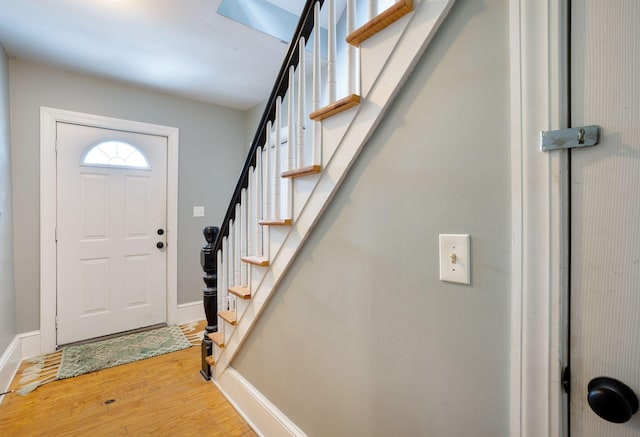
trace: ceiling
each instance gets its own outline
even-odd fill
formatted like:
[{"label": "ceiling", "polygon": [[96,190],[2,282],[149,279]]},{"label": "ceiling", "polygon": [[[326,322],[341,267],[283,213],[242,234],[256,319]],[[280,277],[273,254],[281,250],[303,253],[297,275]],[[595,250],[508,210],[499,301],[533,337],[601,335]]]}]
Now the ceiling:
[{"label": "ceiling", "polygon": [[[287,49],[287,44],[278,39],[215,13],[222,0],[0,0],[0,42],[9,56],[144,87],[175,95],[244,110],[251,108],[268,97]],[[304,0],[258,0],[268,2],[298,16],[304,4]]]}]

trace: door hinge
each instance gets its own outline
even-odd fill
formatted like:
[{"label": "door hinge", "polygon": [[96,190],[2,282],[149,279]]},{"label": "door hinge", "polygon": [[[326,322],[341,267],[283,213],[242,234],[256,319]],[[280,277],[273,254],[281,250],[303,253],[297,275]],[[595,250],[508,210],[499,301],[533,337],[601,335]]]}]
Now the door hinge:
[{"label": "door hinge", "polygon": [[563,371],[562,374],[562,382],[561,380],[563,390],[566,394],[570,394],[570,379],[571,375],[570,374],[570,370],[569,366],[566,366]]},{"label": "door hinge", "polygon": [[56,226],[55,231],[55,236],[54,234],[55,242],[59,241],[58,240],[58,230]]},{"label": "door hinge", "polygon": [[542,151],[547,151],[573,148],[577,148],[598,145],[600,137],[600,127],[596,125],[587,126],[548,131],[542,131],[540,137],[540,146]]},{"label": "door hinge", "polygon": [[59,323],[59,319],[57,315],[56,314],[55,321],[55,328],[58,329]]}]

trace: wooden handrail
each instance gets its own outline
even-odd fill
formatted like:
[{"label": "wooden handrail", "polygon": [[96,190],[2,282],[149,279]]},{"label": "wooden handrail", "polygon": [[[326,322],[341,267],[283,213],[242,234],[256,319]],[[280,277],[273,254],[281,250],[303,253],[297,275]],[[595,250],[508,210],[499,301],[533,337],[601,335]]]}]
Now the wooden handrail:
[{"label": "wooden handrail", "polygon": [[299,41],[303,36],[307,41],[313,29],[314,17],[314,3],[324,4],[324,0],[307,0],[302,12],[295,32],[292,39],[273,88],[253,139],[249,153],[243,167],[226,213],[222,223],[213,250],[213,254],[221,249],[223,237],[228,236],[230,221],[235,219],[235,205],[240,203],[242,189],[247,188],[250,168],[255,165],[256,155],[258,147],[265,143],[268,120],[274,120],[276,101],[278,97],[283,97],[287,91],[289,78],[288,71],[290,66],[297,67],[299,59]]}]

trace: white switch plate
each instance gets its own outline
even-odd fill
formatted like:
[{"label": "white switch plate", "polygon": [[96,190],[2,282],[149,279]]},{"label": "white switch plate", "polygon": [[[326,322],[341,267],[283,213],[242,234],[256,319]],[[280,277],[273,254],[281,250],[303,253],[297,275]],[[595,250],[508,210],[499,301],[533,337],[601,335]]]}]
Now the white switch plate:
[{"label": "white switch plate", "polygon": [[467,234],[439,234],[439,241],[440,279],[442,281],[470,284],[470,236]]},{"label": "white switch plate", "polygon": [[205,217],[204,206],[194,206],[193,209],[193,216],[196,217]]}]

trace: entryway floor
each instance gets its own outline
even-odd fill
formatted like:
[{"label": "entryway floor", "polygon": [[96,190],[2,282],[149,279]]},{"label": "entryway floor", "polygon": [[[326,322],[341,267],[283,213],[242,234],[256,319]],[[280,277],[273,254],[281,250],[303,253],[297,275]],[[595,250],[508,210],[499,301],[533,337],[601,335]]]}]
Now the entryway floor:
[{"label": "entryway floor", "polygon": [[[14,393],[6,395],[0,407],[0,436],[115,436],[119,435],[188,436],[257,436],[244,420],[211,382],[204,381],[200,374],[200,348],[195,346],[184,350],[68,379],[56,381],[42,386],[23,397]],[[22,363],[22,368],[30,364]]]}]

